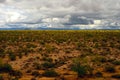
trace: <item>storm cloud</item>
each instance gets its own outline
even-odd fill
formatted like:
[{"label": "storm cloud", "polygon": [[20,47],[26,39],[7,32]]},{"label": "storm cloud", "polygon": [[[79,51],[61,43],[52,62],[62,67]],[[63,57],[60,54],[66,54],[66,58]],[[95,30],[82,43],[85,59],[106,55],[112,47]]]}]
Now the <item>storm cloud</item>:
[{"label": "storm cloud", "polygon": [[[120,0],[63,0],[65,1],[61,0],[0,0],[0,28],[5,28],[9,27],[10,28],[19,26],[17,27],[21,27],[34,28],[40,27],[59,28],[70,28],[89,29],[111,29],[109,28],[113,29],[115,25],[116,30],[117,29],[120,29],[120,24],[119,19],[120,21],[120,14],[119,16],[120,10]],[[16,25],[18,26],[13,26]]]}]

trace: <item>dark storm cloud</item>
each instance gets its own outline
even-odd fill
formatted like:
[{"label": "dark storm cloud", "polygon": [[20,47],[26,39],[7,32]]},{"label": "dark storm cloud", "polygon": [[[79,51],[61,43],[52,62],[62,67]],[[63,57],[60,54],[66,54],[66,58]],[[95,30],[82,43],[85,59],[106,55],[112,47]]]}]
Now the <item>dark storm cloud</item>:
[{"label": "dark storm cloud", "polygon": [[95,23],[91,20],[86,19],[86,17],[73,16],[72,15],[68,23],[64,23],[64,25],[76,25],[80,24],[85,25],[93,24]]}]

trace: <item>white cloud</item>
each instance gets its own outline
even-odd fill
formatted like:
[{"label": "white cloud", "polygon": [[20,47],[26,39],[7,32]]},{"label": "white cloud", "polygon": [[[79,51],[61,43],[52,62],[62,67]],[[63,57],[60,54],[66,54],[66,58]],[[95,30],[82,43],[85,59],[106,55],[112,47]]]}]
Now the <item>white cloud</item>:
[{"label": "white cloud", "polygon": [[[93,28],[92,20],[94,23],[95,21],[95,24],[103,26],[104,24],[100,22],[100,21],[104,19],[105,20],[108,22],[108,26],[110,25],[115,26],[113,25],[119,24],[120,16],[119,18],[120,8],[120,0],[63,0],[65,1],[61,0],[0,0],[0,25],[12,24],[22,25],[25,27],[63,27],[70,27],[76,28],[77,25],[83,25],[83,22],[85,23],[91,23],[86,25],[90,26],[89,27],[89,28]],[[109,20],[111,20],[112,18],[112,24],[109,24]],[[71,25],[66,25],[64,24],[68,23]],[[109,28],[107,27],[100,27],[103,28]],[[94,28],[97,28],[95,25]],[[94,20],[98,20],[97,22]],[[87,27],[82,27],[85,28]],[[84,21],[82,22],[80,21]],[[84,22],[85,20],[86,22]],[[4,27],[6,27],[5,25]],[[15,27],[17,27],[16,25]],[[77,21],[74,21],[75,20]],[[106,26],[106,23],[105,24]],[[92,24],[92,27],[91,26]]]}]

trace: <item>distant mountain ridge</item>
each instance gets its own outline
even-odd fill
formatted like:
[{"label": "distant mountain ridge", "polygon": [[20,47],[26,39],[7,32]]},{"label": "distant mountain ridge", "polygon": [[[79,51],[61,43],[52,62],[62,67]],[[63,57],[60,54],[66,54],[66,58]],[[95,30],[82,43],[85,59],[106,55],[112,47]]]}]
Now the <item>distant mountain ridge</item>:
[{"label": "distant mountain ridge", "polygon": [[39,28],[41,27],[37,28],[22,28],[24,27],[20,28],[21,27],[17,28],[0,28],[0,30],[120,30],[120,29],[118,29],[114,27],[110,29],[94,29],[96,28],[90,29],[86,29],[74,28]]}]

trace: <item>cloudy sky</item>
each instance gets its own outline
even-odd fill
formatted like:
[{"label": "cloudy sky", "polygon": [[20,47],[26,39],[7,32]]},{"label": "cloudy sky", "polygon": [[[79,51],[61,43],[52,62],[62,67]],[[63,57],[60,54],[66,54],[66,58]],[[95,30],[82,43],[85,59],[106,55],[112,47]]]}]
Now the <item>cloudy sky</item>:
[{"label": "cloudy sky", "polygon": [[57,28],[76,29],[120,29],[120,0],[0,0],[0,28],[29,28],[33,29],[44,28]]}]

